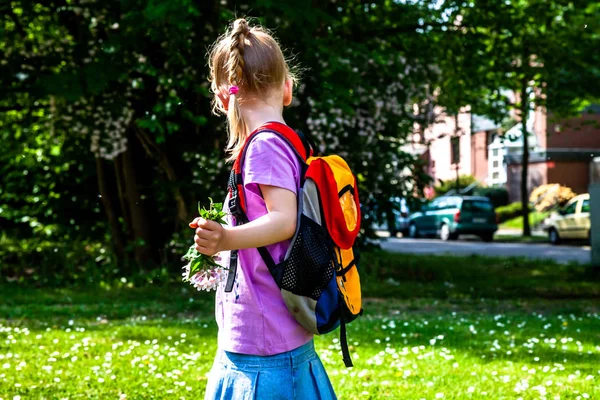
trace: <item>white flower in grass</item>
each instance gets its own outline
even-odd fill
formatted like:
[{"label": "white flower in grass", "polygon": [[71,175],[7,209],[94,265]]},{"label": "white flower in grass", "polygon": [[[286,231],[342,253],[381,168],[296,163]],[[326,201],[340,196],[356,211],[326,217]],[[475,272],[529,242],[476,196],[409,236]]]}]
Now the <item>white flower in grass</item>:
[{"label": "white flower in grass", "polygon": [[468,393],[474,393],[475,389],[473,386],[470,386],[467,390]]},{"label": "white flower in grass", "polygon": [[436,399],[440,399],[444,397],[444,394],[442,393],[437,393],[435,396]]}]

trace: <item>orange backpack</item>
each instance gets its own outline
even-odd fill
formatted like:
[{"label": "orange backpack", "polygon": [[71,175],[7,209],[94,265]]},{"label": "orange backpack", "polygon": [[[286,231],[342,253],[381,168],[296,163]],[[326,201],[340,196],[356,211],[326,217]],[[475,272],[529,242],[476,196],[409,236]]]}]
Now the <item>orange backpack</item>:
[{"label": "orange backpack", "polygon": [[[345,325],[362,315],[361,289],[358,267],[353,248],[355,241],[360,229],[360,211],[357,182],[346,162],[338,156],[315,157],[309,143],[301,132],[296,132],[286,125],[271,121],[250,134],[232,169],[228,187],[230,196],[229,207],[238,225],[248,222],[242,178],[241,165],[250,142],[262,132],[275,133],[286,141],[294,150],[301,162],[302,167],[301,184],[298,193],[298,218],[296,231],[283,261],[277,265],[264,246],[258,250],[279,288],[289,311],[304,328],[315,334],[325,334],[340,327],[340,341],[345,365],[350,368],[352,364],[347,344]],[[225,291],[232,291],[237,265],[237,251],[232,251],[229,271]]]}]

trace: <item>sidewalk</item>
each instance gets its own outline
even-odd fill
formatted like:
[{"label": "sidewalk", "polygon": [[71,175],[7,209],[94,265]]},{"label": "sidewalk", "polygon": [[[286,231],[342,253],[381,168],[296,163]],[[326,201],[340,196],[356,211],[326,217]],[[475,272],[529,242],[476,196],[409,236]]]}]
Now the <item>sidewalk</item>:
[{"label": "sidewalk", "polygon": [[[500,228],[496,233],[496,235],[503,236],[521,236],[522,234],[522,230],[520,229]],[[532,230],[532,236],[535,237],[545,237],[548,235],[545,231],[538,229],[534,230]]]}]

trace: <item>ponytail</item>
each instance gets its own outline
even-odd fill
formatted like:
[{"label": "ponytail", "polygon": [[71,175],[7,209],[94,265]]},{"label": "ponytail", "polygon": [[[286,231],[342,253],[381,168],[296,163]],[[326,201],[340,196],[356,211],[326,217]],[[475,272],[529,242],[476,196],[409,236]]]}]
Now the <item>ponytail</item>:
[{"label": "ponytail", "polygon": [[[277,42],[268,32],[259,26],[250,27],[245,19],[241,18],[234,21],[231,29],[217,40],[210,51],[211,88],[215,96],[213,100],[213,111],[217,114],[226,114],[228,119],[228,139],[226,149],[228,156],[227,161],[234,161],[242,148],[248,134],[248,127],[241,113],[240,104],[249,99],[262,97],[268,93],[270,89],[282,84],[286,78],[291,77],[287,63]],[[228,98],[227,111],[218,97],[222,98],[228,92]]]},{"label": "ponytail", "polygon": [[248,24],[245,19],[237,19],[234,23],[230,36],[229,57],[226,67],[228,72],[229,92],[229,100],[227,116],[228,118],[228,142],[226,150],[229,154],[229,161],[233,161],[239,152],[244,143],[247,133],[247,126],[242,117],[238,95],[238,91],[243,82],[244,76],[244,52],[245,40],[249,36],[250,32]]}]

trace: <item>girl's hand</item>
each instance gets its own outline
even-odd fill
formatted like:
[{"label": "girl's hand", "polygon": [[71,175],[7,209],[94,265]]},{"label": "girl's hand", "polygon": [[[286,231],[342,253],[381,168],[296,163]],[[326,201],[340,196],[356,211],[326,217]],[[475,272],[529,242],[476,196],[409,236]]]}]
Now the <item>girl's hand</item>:
[{"label": "girl's hand", "polygon": [[201,218],[196,218],[188,225],[192,228],[195,228],[195,237],[194,235],[195,249],[200,253],[208,256],[212,256],[224,250],[224,245],[226,238],[226,231],[224,227],[217,222],[208,220]]}]

